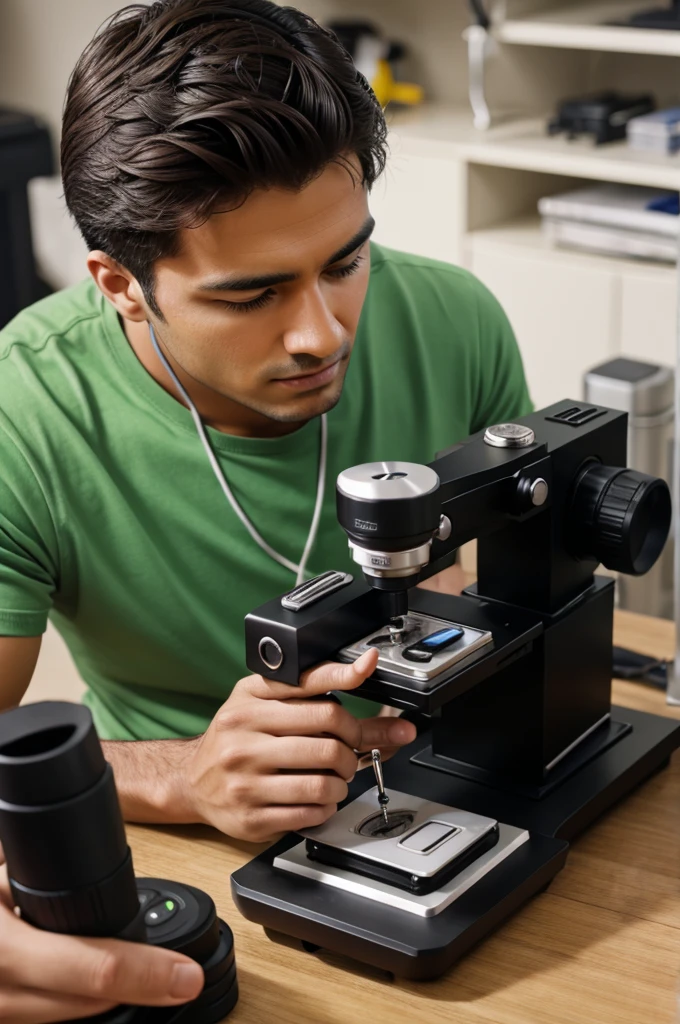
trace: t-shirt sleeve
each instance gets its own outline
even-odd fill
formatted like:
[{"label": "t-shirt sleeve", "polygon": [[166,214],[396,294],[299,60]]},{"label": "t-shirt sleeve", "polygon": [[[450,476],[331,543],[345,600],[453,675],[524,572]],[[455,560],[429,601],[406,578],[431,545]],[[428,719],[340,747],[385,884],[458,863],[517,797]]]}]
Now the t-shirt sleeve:
[{"label": "t-shirt sleeve", "polygon": [[58,578],[57,537],[45,494],[27,456],[0,421],[0,636],[36,636],[44,633]]},{"label": "t-shirt sleeve", "polygon": [[478,317],[478,338],[477,393],[471,426],[473,433],[490,425],[526,415],[533,410],[520,353],[514,333],[506,314],[498,301],[481,282],[474,280]]}]

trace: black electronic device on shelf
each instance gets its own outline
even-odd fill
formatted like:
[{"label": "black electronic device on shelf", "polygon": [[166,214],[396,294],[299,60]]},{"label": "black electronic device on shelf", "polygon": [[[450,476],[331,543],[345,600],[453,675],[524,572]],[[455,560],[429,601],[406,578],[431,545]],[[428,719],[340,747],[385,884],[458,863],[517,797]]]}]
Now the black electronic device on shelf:
[{"label": "black electronic device on shelf", "polygon": [[205,892],[185,884],[158,878],[136,878],[125,834],[111,766],[105,760],[88,708],[62,701],[27,704],[0,715],[0,839],[5,855],[11,892],[24,920],[47,931],[94,937],[112,937],[157,945],[184,953],[202,965],[206,984],[198,997],[189,1003],[169,1008],[121,1006],[87,1020],[100,1024],[217,1024],[233,1009],[239,997],[232,932],[217,916],[214,902]]},{"label": "black electronic device on shelf", "polygon": [[[232,890],[239,909],[274,936],[284,934],[310,947],[325,947],[413,979],[437,976],[553,878],[565,862],[569,840],[666,761],[680,743],[680,722],[611,705],[613,579],[594,574],[599,563],[629,575],[647,572],[663,548],[672,516],[666,482],[626,469],[627,416],[622,412],[566,400],[512,423],[490,428],[441,454],[428,466],[397,462],[365,464],[342,472],[337,480],[337,514],[363,578],[330,572],[255,610],[246,618],[246,655],[250,670],[295,686],[302,671],[325,659],[354,660],[370,647],[379,649],[378,668],[357,693],[430,719],[431,727],[384,766],[387,810],[366,771],[359,773],[342,808],[324,825],[288,836],[232,875]],[[416,589],[414,585],[452,563],[457,546],[478,539],[478,582],[459,597]]]},{"label": "black electronic device on shelf", "polygon": [[653,97],[648,94],[626,96],[611,90],[559,101],[557,115],[549,121],[547,126],[548,134],[553,135],[564,133],[571,140],[583,135],[591,135],[597,145],[624,139],[626,135],[628,122],[632,119],[652,112],[656,107]]},{"label": "black electronic device on shelf", "polygon": [[615,21],[610,23],[617,26],[657,30],[680,30],[680,0],[670,0],[670,6],[645,9],[635,13],[626,20]]}]

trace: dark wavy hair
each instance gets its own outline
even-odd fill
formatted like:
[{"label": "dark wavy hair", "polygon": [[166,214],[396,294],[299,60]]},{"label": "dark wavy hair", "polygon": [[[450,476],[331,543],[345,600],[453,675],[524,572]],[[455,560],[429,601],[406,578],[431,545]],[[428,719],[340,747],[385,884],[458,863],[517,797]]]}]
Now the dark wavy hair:
[{"label": "dark wavy hair", "polygon": [[369,188],[385,166],[386,128],[382,110],[369,86],[335,36],[299,10],[262,0],[158,0],[150,5],[134,4],[122,9],[106,22],[80,57],[69,82],[63,120],[61,161],[65,198],[89,248],[104,251],[136,276],[151,307],[160,315],[153,296],[154,261],[177,251],[177,229],[201,225],[216,209],[230,209],[242,203],[253,189],[273,187],[300,190],[333,161],[343,163],[351,174],[350,156],[359,161],[363,184]]}]

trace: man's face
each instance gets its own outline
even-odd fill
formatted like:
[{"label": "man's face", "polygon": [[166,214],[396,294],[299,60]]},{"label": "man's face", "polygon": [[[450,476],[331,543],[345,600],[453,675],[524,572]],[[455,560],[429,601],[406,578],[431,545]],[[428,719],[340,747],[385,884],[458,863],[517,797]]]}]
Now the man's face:
[{"label": "man's face", "polygon": [[237,210],[212,215],[202,227],[181,231],[179,254],[155,262],[155,298],[165,320],[153,323],[159,338],[175,363],[193,379],[237,405],[283,423],[303,422],[332,408],[339,400],[369,279],[369,237],[373,224],[368,211],[366,191],[340,165],[330,164],[318,178],[297,193],[275,189],[255,191]]}]

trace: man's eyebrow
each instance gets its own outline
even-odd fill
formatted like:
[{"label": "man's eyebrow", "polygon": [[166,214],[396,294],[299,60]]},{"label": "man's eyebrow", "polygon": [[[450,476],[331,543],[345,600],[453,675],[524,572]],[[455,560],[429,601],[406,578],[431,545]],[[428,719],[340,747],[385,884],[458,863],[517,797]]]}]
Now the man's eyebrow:
[{"label": "man's eyebrow", "polygon": [[373,218],[369,217],[360,230],[340,249],[328,260],[325,266],[329,266],[345,258],[353,252],[369,239],[375,227],[375,222]]},{"label": "man's eyebrow", "polygon": [[[199,285],[198,290],[210,292],[249,291],[259,290],[294,281],[300,276],[296,273],[276,273],[255,276],[241,277],[229,277]],[[375,220],[370,216],[360,230],[340,249],[332,255],[324,266],[329,266],[340,261],[360,247],[371,235],[375,226]]]},{"label": "man's eyebrow", "polygon": [[230,277],[212,282],[207,282],[198,286],[199,291],[215,292],[232,291],[244,291],[257,290],[296,280],[299,275],[294,273],[278,273],[247,277]]}]

